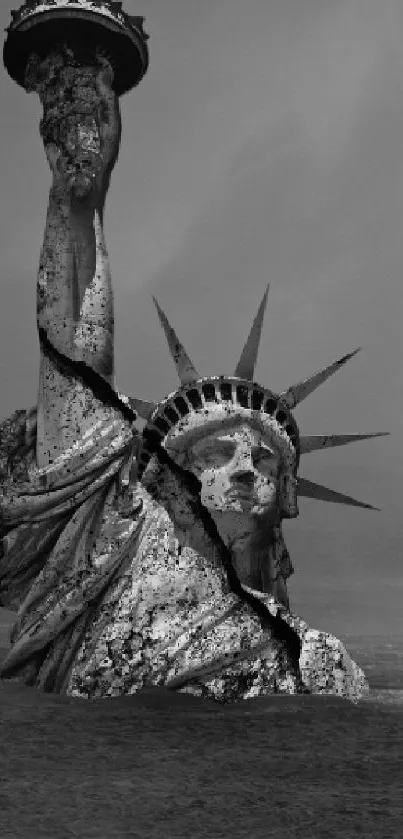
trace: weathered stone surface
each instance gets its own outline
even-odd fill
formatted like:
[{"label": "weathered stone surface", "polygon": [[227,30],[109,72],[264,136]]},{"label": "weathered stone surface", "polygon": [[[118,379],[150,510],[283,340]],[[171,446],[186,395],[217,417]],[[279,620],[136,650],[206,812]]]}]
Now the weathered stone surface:
[{"label": "weathered stone surface", "polygon": [[311,693],[330,694],[343,696],[353,701],[357,701],[369,694],[369,686],[363,670],[352,660],[343,644],[334,635],[310,629],[305,634],[299,662],[303,682],[309,689]]},{"label": "weathered stone surface", "polygon": [[312,629],[290,611],[286,580],[294,570],[283,538],[282,519],[297,516],[298,472],[301,451],[299,429],[290,409],[342,365],[349,356],[280,396],[252,381],[268,291],[264,296],[233,377],[201,377],[158,303],[158,311],[181,382],[179,389],[155,405],[139,400],[148,420],[142,436],[135,425],[134,400],[119,396],[114,387],[114,351],[112,286],[103,227],[104,202],[120,143],[120,117],[112,66],[102,55],[83,60],[70,43],[56,46],[43,61],[32,55],[25,78],[26,89],[37,90],[44,108],[41,132],[53,177],[37,286],[37,312],[41,354],[38,406],[28,412],[18,411],[0,426],[0,603],[18,611],[11,647],[0,671],[2,678],[18,680],[49,692],[90,699],[136,693],[145,686],[161,686],[226,703],[276,693],[329,693],[356,701],[369,690],[364,676],[336,637]]},{"label": "weathered stone surface", "polygon": [[[60,464],[43,470],[31,467],[29,484],[18,481],[17,487],[3,495],[3,510],[10,524],[26,520],[10,529],[3,541],[5,551],[0,567],[2,601],[19,610],[12,648],[3,664],[2,676],[88,699],[136,692],[146,684],[163,685],[225,702],[278,692],[296,693],[305,690],[343,695],[354,700],[365,692],[365,677],[343,652],[342,644],[324,633],[316,633],[269,595],[243,587],[274,616],[278,615],[295,630],[302,643],[299,673],[287,644],[262,619],[255,609],[233,592],[219,552],[192,510],[190,493],[175,474],[166,474],[163,486],[170,497],[181,499],[181,530],[176,527],[166,507],[166,497],[156,501],[142,484],[121,485],[128,434],[116,424],[99,428]],[[94,516],[102,523],[90,554],[85,550]],[[55,546],[46,542],[50,521],[57,521],[61,534]],[[66,488],[67,475],[74,474],[75,480]],[[41,573],[32,581],[32,568]],[[339,672],[340,652],[343,666]]]}]

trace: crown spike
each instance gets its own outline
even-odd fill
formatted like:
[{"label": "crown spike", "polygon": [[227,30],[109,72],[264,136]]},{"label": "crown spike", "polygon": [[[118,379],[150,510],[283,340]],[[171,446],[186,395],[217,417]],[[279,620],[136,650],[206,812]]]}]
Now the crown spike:
[{"label": "crown spike", "polygon": [[256,364],[260,341],[263,322],[267,301],[268,294],[270,285],[268,283],[265,293],[261,302],[248,337],[243,349],[235,371],[234,376],[252,381]]},{"label": "crown spike", "polygon": [[298,495],[300,496],[328,502],[336,503],[379,511],[379,508],[373,507],[372,505],[360,502],[353,498],[330,489],[324,486],[299,477],[298,479]]},{"label": "crown spike", "polygon": [[279,396],[289,409],[293,409],[297,405],[313,392],[332,375],[336,372],[349,360],[359,352],[361,348],[359,348],[354,351],[344,356],[323,370],[315,374],[309,378],[289,388]]},{"label": "crown spike", "polygon": [[157,403],[151,401],[143,400],[133,397],[129,397],[128,400],[131,407],[135,410],[138,415],[144,419],[148,420],[151,416],[153,412],[157,407]]},{"label": "crown spike", "polygon": [[147,40],[151,37],[145,32],[144,33],[143,24],[144,26],[145,17],[143,16],[139,16],[127,15],[127,16],[135,27],[140,31],[145,40]]},{"label": "crown spike", "polygon": [[165,314],[159,305],[154,295],[153,300],[157,309],[161,324],[164,330],[167,340],[170,352],[175,364],[181,383],[186,385],[197,380],[200,376],[179,340],[174,330],[171,326]]},{"label": "crown spike", "polygon": [[378,432],[376,433],[361,434],[329,435],[308,435],[300,437],[300,453],[304,454],[329,448],[346,445],[352,442],[383,436],[388,436],[390,432]]}]

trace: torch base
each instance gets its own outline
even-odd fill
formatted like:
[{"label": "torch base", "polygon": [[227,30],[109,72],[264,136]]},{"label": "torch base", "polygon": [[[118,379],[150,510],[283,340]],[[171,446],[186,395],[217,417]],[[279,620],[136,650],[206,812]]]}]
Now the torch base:
[{"label": "torch base", "polygon": [[138,84],[146,72],[148,64],[148,51],[142,34],[133,28],[125,28],[90,11],[64,8],[42,13],[23,22],[15,30],[11,27],[4,47],[3,58],[5,66],[10,76],[24,88],[25,74],[28,58],[33,52],[43,59],[61,43],[72,47],[76,56],[84,62],[93,63],[97,49],[107,58],[114,70],[114,90],[119,96],[127,92]]}]

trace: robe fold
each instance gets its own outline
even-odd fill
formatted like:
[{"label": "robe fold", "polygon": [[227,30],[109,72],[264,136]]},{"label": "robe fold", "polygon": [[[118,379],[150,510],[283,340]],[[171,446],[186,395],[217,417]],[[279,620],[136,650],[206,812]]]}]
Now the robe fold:
[{"label": "robe fold", "polygon": [[[195,511],[193,494],[177,473],[167,470],[164,488],[157,500],[141,482],[132,479],[138,430],[113,407],[106,413],[103,405],[103,416],[86,435],[47,468],[36,467],[36,411],[17,411],[0,425],[0,604],[18,612],[11,634],[11,648],[0,670],[1,677],[86,699],[134,693],[148,683],[190,692],[225,703],[276,692],[314,692],[337,693],[355,700],[368,690],[363,672],[351,660],[338,638],[313,630],[269,596],[231,583],[218,545]],[[181,499],[180,529],[171,518],[167,501],[170,495]],[[277,632],[279,625],[299,639],[301,653],[298,665],[285,633]]]}]

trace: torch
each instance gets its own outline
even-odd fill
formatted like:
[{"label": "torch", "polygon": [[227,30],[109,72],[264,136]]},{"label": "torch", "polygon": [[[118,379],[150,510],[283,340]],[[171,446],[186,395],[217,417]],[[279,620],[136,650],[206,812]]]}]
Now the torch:
[{"label": "torch", "polygon": [[[123,11],[121,2],[110,0],[27,0],[18,10],[12,12],[12,22],[8,29],[4,50],[4,64],[10,76],[28,92],[35,91],[39,94],[43,107],[43,117],[40,124],[40,131],[52,169],[67,182],[77,198],[86,198],[97,184],[105,193],[112,168],[117,158],[120,135],[120,119],[118,98],[138,84],[146,72],[148,65],[147,35],[143,31],[143,17],[130,16]],[[107,126],[112,122],[105,113],[108,103],[115,110],[114,137],[108,136]],[[101,87],[96,80],[103,68]]]}]

